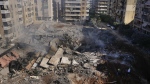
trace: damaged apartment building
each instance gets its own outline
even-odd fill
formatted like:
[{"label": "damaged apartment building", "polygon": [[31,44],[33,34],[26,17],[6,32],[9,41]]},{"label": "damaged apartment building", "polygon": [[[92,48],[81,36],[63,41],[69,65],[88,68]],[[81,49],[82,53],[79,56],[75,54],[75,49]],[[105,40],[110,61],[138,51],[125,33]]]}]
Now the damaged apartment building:
[{"label": "damaged apartment building", "polygon": [[95,12],[99,14],[105,14],[109,15],[114,18],[116,22],[121,23],[127,24],[131,23],[134,19],[136,5],[136,1],[138,0],[95,0],[95,7],[94,5],[95,9]]},{"label": "damaged apartment building", "polygon": [[137,0],[110,0],[110,9],[109,7],[110,13],[109,12],[110,16],[111,16],[117,21],[115,22],[127,24],[131,23],[134,19],[135,14],[136,4]]},{"label": "damaged apartment building", "polygon": [[[2,23],[2,27],[4,31],[4,32],[3,36],[8,40],[12,42],[12,41],[16,39],[22,34],[22,30],[25,28],[27,28],[31,27],[33,23],[44,21],[53,20],[53,1],[51,0],[0,0],[0,10],[1,14],[0,12],[2,18],[0,18],[2,22],[1,25]],[[42,9],[44,10],[41,10]]]},{"label": "damaged apartment building", "polygon": [[140,31],[141,31],[145,34],[150,35],[150,0],[138,0],[137,3],[136,12],[134,21],[133,26],[135,28]]},{"label": "damaged apartment building", "polygon": [[63,12],[61,13],[63,13],[63,17],[66,22],[77,22],[81,23],[84,22],[84,21],[89,19],[89,13],[90,5],[90,1],[88,0],[62,0],[62,7],[61,7]]},{"label": "damaged apartment building", "polygon": [[23,16],[22,5],[21,0],[0,0],[0,8],[2,19],[1,17],[4,33],[4,37],[9,40],[11,40],[15,39],[21,34],[21,30],[23,27]]},{"label": "damaged apartment building", "polygon": [[94,3],[95,7],[95,12],[99,14],[109,14],[109,7],[110,5],[109,4],[110,0],[95,0],[95,5]]},{"label": "damaged apartment building", "polygon": [[48,21],[53,20],[53,15],[54,17],[53,12],[53,0],[34,0],[35,6],[35,11],[36,21]]}]

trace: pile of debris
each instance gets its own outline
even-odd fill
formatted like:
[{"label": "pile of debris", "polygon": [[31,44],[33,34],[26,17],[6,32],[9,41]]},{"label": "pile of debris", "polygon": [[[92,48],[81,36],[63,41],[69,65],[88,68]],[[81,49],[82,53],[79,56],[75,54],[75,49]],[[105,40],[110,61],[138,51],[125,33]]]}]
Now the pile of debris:
[{"label": "pile of debris", "polygon": [[[31,35],[32,36],[28,39],[29,38],[25,39],[26,41],[22,44],[23,43],[18,43],[16,47],[15,52],[13,50],[11,51],[7,54],[0,58],[0,63],[2,68],[0,72],[1,76],[0,76],[2,84],[13,84],[11,83],[20,84],[24,83],[31,84],[67,84],[105,84],[109,83],[116,84],[142,84],[140,83],[144,81],[143,80],[140,75],[138,75],[136,71],[133,66],[132,68],[132,63],[134,63],[134,58],[132,58],[132,55],[120,51],[110,50],[104,46],[107,44],[113,39],[113,37],[109,39],[106,40],[105,37],[108,36],[101,35],[102,31],[100,30],[87,28],[83,29],[75,28],[71,26],[69,26],[73,28],[55,28],[53,31],[53,28],[47,28],[51,26],[47,25],[42,29],[43,28],[41,28],[36,31],[33,36],[33,32],[27,35]],[[7,74],[1,74],[5,71],[7,71]],[[103,42],[101,39],[105,39],[106,43]],[[4,59],[7,64],[2,63]],[[40,31],[45,34],[39,34]],[[102,38],[97,38],[98,36]],[[56,35],[52,35],[55,34],[56,32]],[[82,35],[85,34],[85,36]],[[82,32],[83,34],[80,33]]]},{"label": "pile of debris", "polygon": [[11,61],[19,59],[19,55],[14,51],[10,51],[12,52],[8,53],[5,55],[1,57],[0,58],[0,66],[1,64],[0,68],[1,66],[2,68],[8,66],[11,62]]}]

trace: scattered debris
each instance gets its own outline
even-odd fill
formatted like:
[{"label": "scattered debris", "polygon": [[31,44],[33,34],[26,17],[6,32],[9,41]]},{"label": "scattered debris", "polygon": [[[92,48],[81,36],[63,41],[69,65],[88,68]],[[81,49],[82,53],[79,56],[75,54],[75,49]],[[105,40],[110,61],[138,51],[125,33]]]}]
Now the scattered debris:
[{"label": "scattered debris", "polygon": [[[132,66],[135,60],[131,54],[121,51],[114,50],[112,46],[107,46],[113,41],[114,37],[108,33],[108,35],[106,31],[92,28],[83,28],[83,26],[71,25],[59,24],[61,25],[55,24],[52,28],[52,24],[44,22],[36,32],[32,27],[29,32],[26,30],[25,34],[27,36],[17,42],[16,47],[12,50],[8,52],[0,58],[0,83],[5,84],[110,84],[108,83],[115,84],[141,84],[141,82],[147,82],[139,75],[138,75],[134,67]],[[107,41],[106,38],[110,38]]]},{"label": "scattered debris", "polygon": [[45,58],[43,58],[40,64],[40,66],[44,68],[48,68],[49,66],[47,63],[49,59]]}]

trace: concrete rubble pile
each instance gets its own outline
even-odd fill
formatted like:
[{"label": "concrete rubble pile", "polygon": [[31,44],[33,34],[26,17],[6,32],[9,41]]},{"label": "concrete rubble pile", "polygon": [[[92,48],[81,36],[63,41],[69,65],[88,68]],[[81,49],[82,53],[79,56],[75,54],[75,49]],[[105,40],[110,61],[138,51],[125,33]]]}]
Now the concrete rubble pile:
[{"label": "concrete rubble pile", "polygon": [[[63,82],[63,84],[66,84],[71,83],[69,76],[69,74],[77,74],[82,75],[85,77],[91,77],[92,75],[92,73],[99,73],[95,68],[97,64],[95,64],[98,60],[96,56],[90,58],[83,53],[77,52],[79,51],[72,50],[68,47],[72,47],[73,46],[66,45],[65,46],[63,42],[61,43],[57,42],[61,40],[57,39],[53,39],[50,43],[50,48],[49,53],[41,55],[43,54],[40,52],[35,52],[37,53],[31,52],[26,52],[27,57],[25,58],[22,57],[19,59],[19,54],[17,53],[17,47],[15,50],[16,50],[16,52],[13,51],[9,52],[14,56],[14,60],[18,59],[19,63],[23,64],[22,65],[22,68],[20,72],[20,70],[16,70],[12,73],[11,71],[8,71],[5,75],[5,78],[9,79],[10,75],[8,78],[6,76],[7,74],[11,73],[11,81],[12,81],[18,78],[18,76],[24,75],[26,76],[21,77],[23,81],[20,80],[20,82],[27,81],[33,82],[34,81],[38,82],[37,81],[47,75],[51,75],[49,74],[52,73],[56,76],[55,80],[50,81],[50,83]],[[4,63],[1,63],[1,67],[3,67],[9,69],[10,67],[7,68],[8,62],[4,67]],[[1,79],[1,83],[8,83],[8,84],[10,83],[6,81]],[[5,56],[9,57],[6,55],[5,55],[0,59],[6,58]],[[48,81],[47,79],[47,81],[42,81],[39,83],[43,82],[47,82]],[[26,63],[25,62],[26,59],[28,59]],[[19,81],[17,81],[16,84],[19,83]],[[11,60],[9,60],[7,61],[11,62]],[[54,78],[50,78],[49,81],[50,80]],[[13,64],[10,65],[14,66]],[[11,70],[13,71],[15,69]],[[18,52],[20,52],[19,50]],[[52,44],[54,45],[51,45]]]},{"label": "concrete rubble pile", "polygon": [[[104,43],[97,36],[104,38],[103,35],[99,34],[103,31],[98,31],[97,29],[93,30],[93,31],[87,28],[83,29],[74,27],[75,26],[60,24],[62,25],[54,25],[54,27],[51,26],[53,25],[46,25],[46,23],[45,23],[40,26],[41,27],[34,32],[34,29],[31,29],[34,34],[32,33],[27,34],[27,36],[16,44],[15,48],[5,54],[4,56],[0,57],[0,84],[105,84],[109,83],[114,84],[119,84],[123,81],[126,82],[121,84],[125,84],[140,84],[138,83],[142,81],[140,79],[136,74],[136,73],[130,63],[134,62],[134,58],[130,59],[131,56],[122,52],[117,53],[114,51],[110,51],[106,48]],[[85,36],[82,35],[81,32],[85,34]],[[70,29],[68,28],[64,28],[66,27],[70,27]],[[110,44],[107,41],[106,44]],[[48,28],[51,27],[53,28]]]}]

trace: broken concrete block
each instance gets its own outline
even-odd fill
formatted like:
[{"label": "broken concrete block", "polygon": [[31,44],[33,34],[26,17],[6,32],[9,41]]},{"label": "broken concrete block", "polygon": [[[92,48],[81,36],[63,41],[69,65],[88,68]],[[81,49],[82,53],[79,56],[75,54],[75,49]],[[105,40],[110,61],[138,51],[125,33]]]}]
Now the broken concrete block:
[{"label": "broken concrete block", "polygon": [[38,64],[36,63],[34,63],[32,67],[32,69],[35,69],[36,68]]},{"label": "broken concrete block", "polygon": [[44,68],[48,68],[50,66],[46,63],[50,60],[46,58],[43,58],[40,64],[40,66]]},{"label": "broken concrete block", "polygon": [[54,56],[52,56],[52,59],[51,57],[48,63],[49,64],[53,64],[51,65],[57,66],[59,62],[61,57],[63,56],[64,50],[61,48],[60,47]]},{"label": "broken concrete block", "polygon": [[67,65],[71,64],[71,61],[67,58],[69,57],[62,57],[61,60],[61,64],[69,64]]},{"label": "broken concrete block", "polygon": [[79,63],[77,61],[73,60],[72,63],[72,65],[79,65]]},{"label": "broken concrete block", "polygon": [[87,63],[86,63],[82,66],[85,68],[90,68],[90,65]]}]

